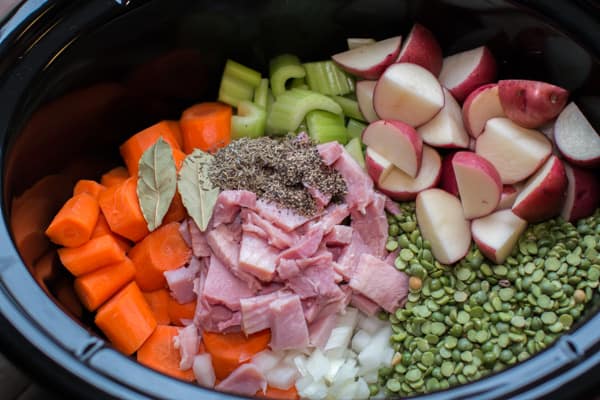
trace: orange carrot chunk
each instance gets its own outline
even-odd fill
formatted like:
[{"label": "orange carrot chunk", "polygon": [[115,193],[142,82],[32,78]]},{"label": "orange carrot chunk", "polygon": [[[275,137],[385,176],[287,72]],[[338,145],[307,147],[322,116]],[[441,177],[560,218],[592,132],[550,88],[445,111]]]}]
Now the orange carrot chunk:
[{"label": "orange carrot chunk", "polygon": [[89,240],[96,224],[99,213],[99,209],[97,199],[86,193],[81,193],[70,198],[59,211],[51,222],[45,233],[50,239],[54,243],[67,247],[77,247],[82,245]]},{"label": "orange carrot chunk", "polygon": [[179,121],[173,120],[164,120],[166,121],[162,121],[169,127],[171,133],[177,144],[179,149],[183,148],[183,140],[180,126]]},{"label": "orange carrot chunk", "polygon": [[179,330],[177,327],[165,325],[158,325],[153,333],[137,352],[137,360],[142,364],[157,371],[178,379],[184,380],[190,382],[194,381],[195,377],[192,369],[184,370],[180,370],[179,366],[181,359],[179,350],[175,348],[173,339],[177,336]]},{"label": "orange carrot chunk", "polygon": [[222,103],[214,102],[203,102],[190,107],[183,112],[180,120],[180,124],[183,140],[185,153],[190,153],[196,148],[206,151],[213,152],[219,148],[227,145],[231,139],[231,123],[232,111],[231,107]]},{"label": "orange carrot chunk", "polygon": [[120,247],[127,253],[131,246],[128,240],[112,232],[104,215],[103,215],[101,211],[95,228],[92,234],[91,238],[94,238],[105,235],[112,235],[117,241]]},{"label": "orange carrot chunk", "polygon": [[187,156],[188,155],[181,150],[177,149],[173,149],[173,155],[176,167],[177,172],[181,169],[184,160]]},{"label": "orange carrot chunk", "polygon": [[206,332],[203,333],[203,341],[206,352],[210,353],[216,377],[221,380],[225,378],[240,365],[248,361],[257,353],[267,348],[271,336],[269,330],[264,330],[247,336],[242,333],[228,333],[224,334],[220,333]]},{"label": "orange carrot chunk", "polygon": [[108,188],[109,187],[121,184],[124,181],[129,178],[129,173],[127,169],[121,166],[112,169],[106,173],[101,177],[101,184]]},{"label": "orange carrot chunk", "polygon": [[98,199],[100,193],[104,191],[106,188],[105,186],[93,180],[81,179],[76,184],[73,190],[73,194],[74,196],[80,193],[87,193],[94,197],[94,198]]},{"label": "orange carrot chunk", "polygon": [[270,386],[267,386],[266,394],[260,390],[256,393],[256,397],[277,400],[295,400],[299,399],[299,396],[297,390],[293,384],[289,389],[284,390],[275,388]]},{"label": "orange carrot chunk", "polygon": [[99,308],[95,318],[95,323],[112,343],[116,349],[126,355],[130,355],[137,351],[140,347],[153,332],[157,325],[151,310],[135,282],[131,282],[103,305]]},{"label": "orange carrot chunk", "polygon": [[100,195],[99,201],[100,207],[110,227],[113,232],[135,242],[139,241],[148,234],[147,224],[140,208],[136,191],[137,181],[135,178],[129,178],[120,184],[109,188]]},{"label": "orange carrot chunk", "polygon": [[101,267],[122,261],[125,257],[125,252],[120,246],[116,239],[111,235],[103,235],[92,239],[80,247],[74,248],[64,248],[58,249],[58,254],[63,265],[75,276],[80,276],[95,270]]},{"label": "orange carrot chunk", "polygon": [[169,315],[169,300],[171,297],[167,289],[159,289],[159,290],[148,292],[142,292],[151,309],[158,324],[161,325],[167,325],[171,322]]},{"label": "orange carrot chunk", "polygon": [[171,324],[178,326],[185,326],[188,321],[193,320],[197,303],[194,301],[182,304],[179,304],[169,293],[169,297],[167,305],[168,307],[168,313],[169,319]]},{"label": "orange carrot chunk", "polygon": [[191,250],[182,237],[179,231],[179,223],[175,222],[171,222],[158,228],[147,236],[130,250],[129,255],[134,263],[136,268],[136,275],[135,280],[142,290],[147,291],[151,291],[166,287],[166,280],[163,274],[166,271],[178,268],[186,264],[189,260],[191,256]]},{"label": "orange carrot chunk", "polygon": [[173,150],[180,150],[180,145],[178,139],[182,135],[179,131],[179,126],[176,122],[170,121],[162,121],[137,133],[132,136],[120,146],[120,153],[127,167],[130,176],[137,177],[138,171],[139,161],[144,152],[156,142],[160,137],[171,146]]},{"label": "orange carrot chunk", "polygon": [[173,198],[169,208],[163,219],[163,226],[172,222],[181,222],[187,216],[187,212],[183,204],[182,199],[179,193],[175,191],[175,194]]},{"label": "orange carrot chunk", "polygon": [[128,282],[132,281],[135,275],[135,268],[132,262],[129,258],[125,258],[123,261],[105,266],[76,278],[74,282],[74,289],[83,305],[90,311],[94,311],[106,301]]}]

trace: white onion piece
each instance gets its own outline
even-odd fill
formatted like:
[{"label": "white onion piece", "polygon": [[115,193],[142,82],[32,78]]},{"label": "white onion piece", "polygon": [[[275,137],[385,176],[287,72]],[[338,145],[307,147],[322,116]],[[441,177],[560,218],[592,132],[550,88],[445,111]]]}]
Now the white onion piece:
[{"label": "white onion piece", "polygon": [[371,335],[364,330],[360,329],[356,333],[353,337],[351,342],[351,346],[352,350],[358,353],[359,353],[369,344],[372,339]]},{"label": "white onion piece", "polygon": [[331,398],[338,399],[355,399],[358,386],[355,381],[344,381],[337,384],[331,388],[329,394]]},{"label": "white onion piece", "polygon": [[358,323],[358,327],[363,330],[372,335],[386,325],[385,321],[381,321],[377,316],[365,317],[361,318]]},{"label": "white onion piece", "polygon": [[199,384],[203,386],[211,388],[214,387],[215,382],[216,378],[210,354],[208,353],[204,353],[195,356],[193,362],[192,369],[197,382]]},{"label": "white onion piece", "polygon": [[370,395],[370,391],[367,383],[363,378],[359,378],[356,382],[357,388],[355,396],[355,399],[360,400],[368,399]]},{"label": "white onion piece", "polygon": [[310,375],[306,375],[296,380],[295,386],[298,392],[304,391],[303,390],[314,382],[311,376]]},{"label": "white onion piece", "polygon": [[372,370],[362,375],[362,378],[368,383],[377,383],[378,379],[378,370]]},{"label": "white onion piece", "polygon": [[341,366],[334,379],[334,383],[343,382],[347,380],[353,380],[357,376],[358,370],[357,364],[355,359],[347,359],[342,366]]},{"label": "white onion piece", "polygon": [[330,359],[329,365],[330,363],[329,369],[327,373],[324,378],[327,383],[331,384],[334,382],[336,374],[337,374],[339,370],[342,366],[344,364],[345,360],[341,358],[338,358],[334,359]]},{"label": "white onion piece", "polygon": [[329,370],[329,360],[317,347],[308,359],[306,364],[306,368],[309,373],[312,377],[314,381],[318,381],[322,379]]},{"label": "white onion piece", "polygon": [[356,326],[358,321],[359,312],[358,309],[351,307],[347,307],[344,314],[339,314],[336,323],[336,327],[345,326],[352,327],[352,331]]},{"label": "white onion piece", "polygon": [[385,347],[384,350],[383,355],[382,364],[389,365],[392,363],[392,360],[395,353],[394,349],[391,347]]},{"label": "white onion piece", "polygon": [[326,385],[323,381],[318,381],[312,383],[304,388],[302,391],[298,391],[298,393],[302,398],[306,398],[312,400],[321,400],[326,398],[328,394],[328,389]]},{"label": "white onion piece", "polygon": [[346,349],[352,337],[353,331],[353,327],[349,326],[338,326],[333,329],[324,349],[326,351],[338,348]]},{"label": "white onion piece", "polygon": [[298,355],[294,357],[293,362],[294,365],[300,374],[301,376],[305,376],[309,373],[306,367],[307,360],[307,357],[306,357],[302,355]]},{"label": "white onion piece", "polygon": [[268,350],[264,350],[254,355],[251,362],[264,374],[265,373],[277,365],[283,357],[283,353],[276,353]]},{"label": "white onion piece", "polygon": [[299,374],[296,368],[288,366],[277,366],[266,373],[265,377],[268,384],[272,387],[279,389],[286,390],[293,386],[295,381]]}]

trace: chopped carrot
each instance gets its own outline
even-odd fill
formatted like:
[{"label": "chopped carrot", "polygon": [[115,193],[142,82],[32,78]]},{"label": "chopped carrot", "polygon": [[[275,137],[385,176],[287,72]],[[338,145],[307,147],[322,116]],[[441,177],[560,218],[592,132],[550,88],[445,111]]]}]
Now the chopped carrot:
[{"label": "chopped carrot", "polygon": [[148,292],[142,292],[151,309],[154,315],[156,320],[159,325],[167,325],[170,323],[169,310],[169,300],[171,297],[167,289],[157,289],[159,290]]},{"label": "chopped carrot", "polygon": [[111,235],[103,235],[92,239],[80,247],[74,248],[64,248],[58,249],[58,254],[63,265],[75,276],[80,276],[95,270],[101,267],[122,261],[125,257],[125,252],[120,246],[116,239]]},{"label": "chopped carrot", "polygon": [[173,155],[176,167],[177,172],[181,169],[184,160],[187,156],[188,155],[181,150],[177,149],[173,149]]},{"label": "chopped carrot", "polygon": [[221,380],[225,378],[240,365],[248,361],[257,353],[267,348],[271,335],[269,330],[264,330],[247,336],[242,333],[228,333],[224,334],[220,333],[206,332],[203,333],[203,341],[206,351],[211,354],[213,366],[215,370],[216,377]]},{"label": "chopped carrot", "polygon": [[175,222],[170,223],[162,226],[152,232],[130,250],[129,254],[136,267],[136,281],[142,290],[147,291],[157,290],[166,286],[166,280],[163,273],[166,271],[178,268],[186,264],[189,260],[191,256],[191,250],[182,237],[179,231],[179,223]]},{"label": "chopped carrot", "polygon": [[268,386],[265,394],[261,390],[256,393],[256,397],[277,400],[295,400],[299,399],[299,396],[297,390],[293,384],[289,389],[285,390],[279,389],[269,386]]},{"label": "chopped carrot", "polygon": [[152,334],[140,348],[137,353],[137,361],[146,366],[160,372],[175,378],[191,382],[196,380],[192,369],[184,370],[180,370],[179,365],[181,360],[180,351],[174,347],[174,339],[178,334],[179,328],[173,326],[163,325],[158,325]]},{"label": "chopped carrot", "polygon": [[119,185],[130,177],[128,170],[122,166],[118,166],[110,170],[101,176],[101,184],[108,188],[112,186]]},{"label": "chopped carrot", "polygon": [[105,235],[112,235],[117,241],[120,247],[127,253],[131,247],[131,246],[128,240],[112,232],[104,215],[103,215],[101,211],[95,228],[92,234],[91,238],[94,238]]},{"label": "chopped carrot", "polygon": [[76,278],[74,282],[74,289],[83,305],[90,311],[94,311],[106,301],[128,282],[132,281],[135,275],[135,268],[130,258],[126,258],[119,262],[105,266]]},{"label": "chopped carrot", "polygon": [[81,193],[70,198],[59,211],[54,218],[45,232],[52,242],[67,247],[77,247],[82,245],[89,240],[96,224],[99,213],[99,208],[97,200],[87,193]]},{"label": "chopped carrot", "polygon": [[171,324],[179,326],[185,326],[188,321],[193,320],[197,303],[194,301],[182,304],[178,303],[169,293],[168,308],[168,313]]},{"label": "chopped carrot", "polygon": [[157,325],[153,315],[138,286],[133,281],[123,288],[114,296],[98,309],[95,319],[96,324],[113,344],[115,348],[126,355],[130,355],[137,351],[140,347],[153,332]]},{"label": "chopped carrot", "polygon": [[183,140],[180,126],[179,121],[175,120],[167,120],[163,121],[168,127],[180,150],[183,146]]},{"label": "chopped carrot", "polygon": [[129,172],[129,176],[137,177],[138,171],[139,161],[145,151],[155,143],[160,137],[171,146],[173,150],[180,150],[179,138],[182,136],[179,130],[179,126],[176,121],[162,121],[137,133],[132,136],[120,146],[120,152]]},{"label": "chopped carrot", "polygon": [[214,152],[219,148],[227,145],[231,139],[231,123],[232,111],[231,107],[222,103],[212,102],[204,102],[192,106],[186,109],[182,114],[180,121],[180,125],[183,138],[184,148],[185,153],[191,153],[195,147],[205,151]]},{"label": "chopped carrot", "polygon": [[50,282],[56,279],[59,273],[59,268],[60,266],[56,251],[50,250],[37,260],[33,266],[33,274],[34,278],[43,289],[48,290],[48,286]]},{"label": "chopped carrot", "polygon": [[77,318],[81,318],[83,314],[83,308],[81,304],[78,299],[73,287],[72,283],[68,278],[63,278],[58,281],[54,286],[51,291],[55,294],[55,297],[62,306],[73,316]]},{"label": "chopped carrot", "polygon": [[163,219],[163,226],[172,222],[180,222],[187,217],[187,212],[183,204],[182,199],[179,192],[175,192],[175,194],[173,198],[169,208]]},{"label": "chopped carrot", "polygon": [[129,178],[122,183],[109,188],[100,195],[99,202],[100,207],[112,231],[132,241],[137,242],[146,236],[148,232],[147,224],[140,208],[136,190],[137,182],[135,178]]},{"label": "chopped carrot", "polygon": [[89,194],[95,198],[98,199],[100,193],[104,191],[106,188],[105,186],[93,180],[81,179],[76,184],[73,190],[73,196],[84,192]]}]

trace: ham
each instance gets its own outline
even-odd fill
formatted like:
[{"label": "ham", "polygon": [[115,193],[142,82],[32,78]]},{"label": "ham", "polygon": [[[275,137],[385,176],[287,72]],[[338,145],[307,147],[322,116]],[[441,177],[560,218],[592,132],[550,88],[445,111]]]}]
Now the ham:
[{"label": "ham", "polygon": [[352,219],[351,226],[361,237],[364,243],[371,249],[370,254],[383,259],[387,253],[385,248],[388,234],[388,226],[387,217],[385,213],[385,196],[378,194],[374,194],[373,200],[366,208],[364,214],[356,210],[351,211]]},{"label": "ham", "polygon": [[185,219],[180,223],[179,228],[179,232],[181,235],[183,240],[184,240],[188,247],[192,247],[191,235],[190,234],[188,223],[188,219]]},{"label": "ham", "polygon": [[301,299],[318,296],[329,298],[338,296],[341,291],[339,286],[335,283],[335,275],[331,264],[318,264],[306,268],[303,273],[290,278],[287,282],[287,287],[294,292],[299,295]]},{"label": "ham", "polygon": [[180,363],[179,368],[182,370],[187,370],[192,368],[194,358],[198,352],[200,340],[197,327],[193,324],[191,324],[178,330],[178,335],[174,337],[174,347],[180,351]]},{"label": "ham", "polygon": [[350,304],[357,308],[365,314],[369,316],[373,316],[377,314],[380,309],[379,305],[370,300],[366,297],[358,293],[353,293],[351,299]]},{"label": "ham", "polygon": [[206,279],[206,272],[201,271],[199,276],[194,282],[194,291],[197,295],[197,301],[193,323],[203,330],[215,332],[225,332],[240,331],[241,317],[239,311],[234,312],[222,305],[211,305],[208,301],[202,294],[204,290],[204,286]]},{"label": "ham", "polygon": [[164,274],[166,280],[172,296],[178,303],[183,304],[196,300],[196,294],[193,289],[194,281],[197,277],[202,267],[202,263],[197,257],[192,257],[188,265],[174,270],[165,271]]},{"label": "ham", "polygon": [[337,314],[330,314],[313,322],[308,326],[309,334],[309,344],[314,347],[317,347],[323,350],[330,336],[332,331],[336,324],[337,320]]},{"label": "ham", "polygon": [[357,232],[353,232],[350,244],[344,247],[336,261],[335,267],[337,272],[342,275],[344,279],[349,280],[359,261],[361,254],[370,252],[370,247],[365,244],[361,236]]},{"label": "ham", "polygon": [[252,397],[259,391],[266,392],[267,382],[262,372],[252,363],[245,363],[236,368],[233,372],[222,381],[214,387],[216,390],[226,392],[233,393],[241,396]]},{"label": "ham", "polygon": [[285,231],[286,232],[290,232],[307,223],[311,218],[298,214],[291,210],[286,208],[280,208],[276,203],[267,201],[259,198],[256,203],[256,210],[259,215]]},{"label": "ham", "polygon": [[325,234],[329,233],[333,227],[342,223],[350,214],[350,210],[346,204],[332,204],[326,208],[324,214],[316,223],[322,227]]},{"label": "ham", "polygon": [[297,259],[310,257],[316,253],[322,241],[324,233],[323,228],[317,224],[309,229],[307,233],[301,236],[299,240],[291,247],[285,251],[281,252],[280,257],[283,259]]},{"label": "ham", "polygon": [[268,244],[279,249],[285,249],[291,246],[297,239],[296,234],[285,232],[267,220],[263,218],[254,212],[247,210],[243,210],[241,214],[243,224],[242,225],[242,230],[253,233],[262,238],[267,240]]},{"label": "ham", "polygon": [[344,147],[334,141],[333,142],[329,142],[317,145],[317,150],[322,160],[325,165],[330,166],[334,164],[340,157],[344,151]]},{"label": "ham", "polygon": [[266,329],[270,327],[270,318],[269,305],[278,298],[279,298],[282,292],[271,292],[273,293],[246,298],[240,300],[241,314],[242,319],[241,323],[244,333],[248,335]]},{"label": "ham", "polygon": [[209,245],[208,245],[205,233],[200,230],[195,222],[190,218],[187,223],[190,235],[191,245],[193,255],[198,258],[210,256],[211,252]]},{"label": "ham", "polygon": [[324,241],[327,246],[341,246],[350,244],[351,240],[352,240],[353,228],[345,225],[335,225],[328,234],[324,237]]},{"label": "ham", "polygon": [[296,349],[303,349],[307,347],[309,343],[309,334],[299,295],[288,295],[278,298],[269,304],[269,308],[271,320],[271,339],[270,346],[273,351]]},{"label": "ham", "polygon": [[301,270],[313,265],[323,264],[328,265],[333,262],[333,257],[330,251],[321,249],[313,257],[298,259],[280,259],[277,269],[278,276],[284,280],[288,280],[299,274]]},{"label": "ham", "polygon": [[211,305],[220,304],[224,305],[231,310],[235,311],[240,309],[240,299],[254,296],[254,292],[249,288],[246,283],[231,273],[221,262],[218,257],[211,257],[207,275],[204,284],[202,295]]},{"label": "ham", "polygon": [[394,312],[399,306],[408,293],[408,276],[384,261],[370,254],[362,254],[349,282],[349,286],[354,290],[363,295],[389,312]]},{"label": "ham", "polygon": [[364,214],[367,206],[371,201],[374,193],[373,186],[373,182],[371,179],[349,153],[342,148],[342,153],[333,166],[343,177],[347,186],[347,193],[345,197],[345,201],[351,210],[356,210]]},{"label": "ham", "polygon": [[402,214],[402,211],[397,203],[390,199],[389,197],[385,196],[385,210],[389,213],[395,216],[398,215]]},{"label": "ham", "polygon": [[219,193],[213,211],[211,222],[212,226],[216,227],[222,224],[228,224],[232,223],[240,212],[241,208],[254,208],[256,204],[256,194],[246,190],[225,190]]},{"label": "ham", "polygon": [[263,281],[271,281],[275,274],[279,254],[278,250],[270,246],[266,241],[251,233],[243,233],[242,238],[239,256],[239,268],[243,271],[253,275]]},{"label": "ham", "polygon": [[332,198],[332,194],[327,194],[322,192],[318,189],[312,186],[303,183],[303,184],[313,199],[314,199],[318,209],[322,209],[326,207],[330,202]]}]

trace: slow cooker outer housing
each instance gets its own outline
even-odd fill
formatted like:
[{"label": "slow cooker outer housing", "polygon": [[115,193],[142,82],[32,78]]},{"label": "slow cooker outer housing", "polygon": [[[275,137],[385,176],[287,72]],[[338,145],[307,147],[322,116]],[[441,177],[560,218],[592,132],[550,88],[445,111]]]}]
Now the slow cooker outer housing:
[{"label": "slow cooker outer housing", "polygon": [[[281,2],[277,1],[115,1],[103,0],[83,2],[27,0],[0,25],[0,127],[3,195],[0,222],[0,341],[1,351],[40,381],[73,398],[108,398],[222,399],[233,397],[174,380],[144,367],[117,352],[84,323],[69,317],[55,300],[50,299],[31,276],[11,239],[9,216],[12,199],[43,176],[63,169],[68,158],[77,155],[117,163],[116,147],[127,135],[161,118],[176,118],[184,107],[198,100],[213,99],[224,59],[230,56],[264,71],[267,59],[280,52],[292,52],[304,59],[321,59],[343,47],[346,35],[382,37],[406,33],[413,21],[420,21],[435,32],[446,54],[487,43],[497,57],[501,76],[548,80],[573,90],[574,97],[599,95],[600,20],[598,3],[591,1],[437,1],[337,0]],[[596,383],[593,378],[600,369],[600,317],[593,306],[585,320],[548,349],[520,364],[479,381],[426,396],[429,398],[569,397]],[[60,120],[74,119],[71,130],[68,123],[49,129],[30,127],[36,111],[55,100],[65,99],[65,93],[86,93],[92,111],[102,110],[89,121],[75,115],[86,107],[71,101],[72,109],[62,107],[65,114],[55,116]],[[94,108],[92,99],[98,93],[107,93],[107,103]],[[164,74],[165,81],[153,79]],[[176,68],[164,67],[172,61]]]}]

